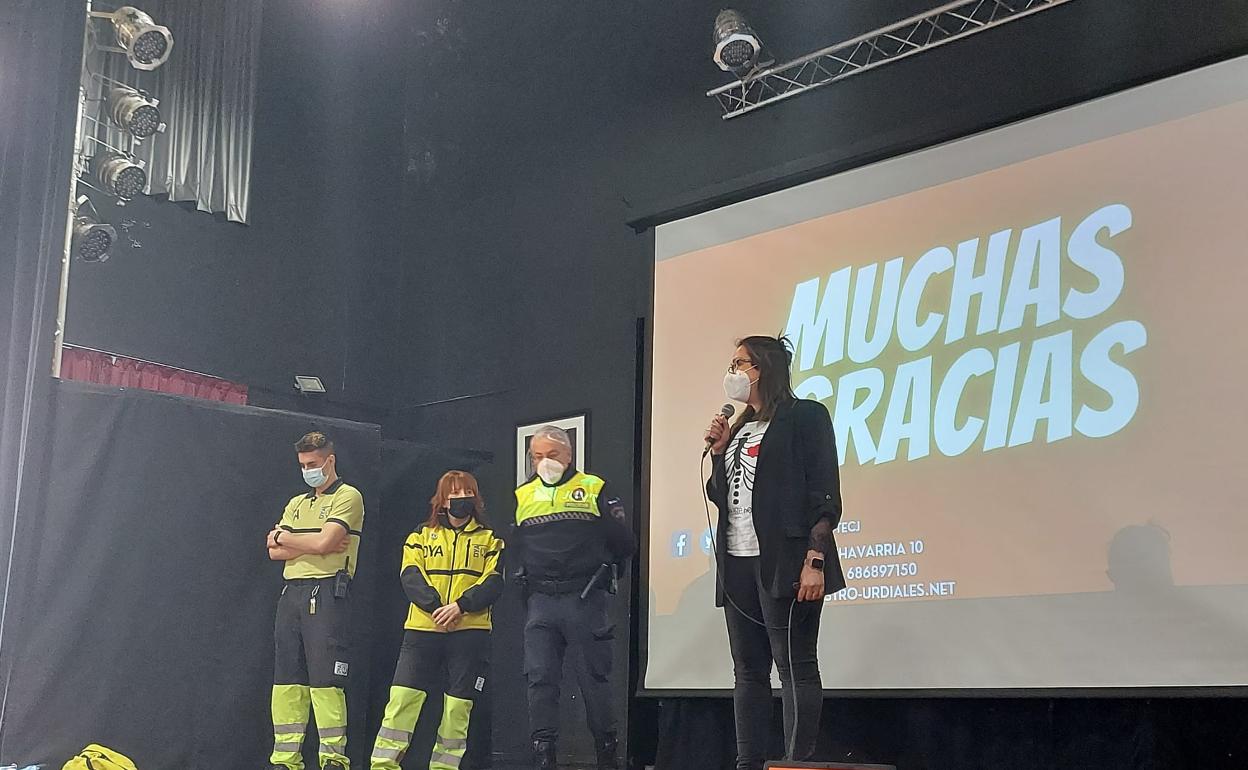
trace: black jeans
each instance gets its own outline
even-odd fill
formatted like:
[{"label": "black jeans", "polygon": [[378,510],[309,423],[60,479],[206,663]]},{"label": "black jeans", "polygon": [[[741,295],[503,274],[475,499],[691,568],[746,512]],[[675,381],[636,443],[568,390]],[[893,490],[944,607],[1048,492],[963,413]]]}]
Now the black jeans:
[{"label": "black jeans", "polygon": [[524,634],[524,667],[528,683],[528,700],[532,740],[556,741],[558,736],[558,709],[565,651],[573,651],[573,665],[585,706],[589,730],[598,740],[614,734],[617,726],[610,682],[614,631],[609,615],[609,596],[604,590],[594,590],[582,601],[579,592],[553,595],[534,592],[529,596]]},{"label": "black jeans", "polygon": [[[771,668],[774,660],[781,683],[786,757],[799,761],[809,759],[814,752],[822,705],[822,688],[817,658],[818,631],[823,601],[799,602],[771,597],[761,585],[757,557],[727,556],[724,571],[724,588],[741,612],[725,600],[725,613],[735,676],[734,707],[737,741],[737,769],[742,770],[762,768],[766,758],[771,720]],[[766,628],[742,615],[741,611],[764,623]]]}]

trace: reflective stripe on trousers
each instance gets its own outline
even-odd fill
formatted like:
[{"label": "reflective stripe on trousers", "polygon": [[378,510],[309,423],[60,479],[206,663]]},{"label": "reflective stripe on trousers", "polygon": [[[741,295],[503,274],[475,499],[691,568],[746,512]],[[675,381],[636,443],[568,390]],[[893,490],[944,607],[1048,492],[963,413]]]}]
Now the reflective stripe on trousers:
[{"label": "reflective stripe on trousers", "polygon": [[473,701],[445,695],[443,714],[429,765],[430,770],[458,770],[467,746],[467,735]]},{"label": "reflective stripe on trousers", "polygon": [[409,746],[415,726],[427,697],[426,691],[400,686],[392,686],[384,714],[381,728],[376,739],[370,762],[371,770],[400,770],[400,764]]},{"label": "reflective stripe on trousers", "polygon": [[274,747],[270,759],[270,764],[294,770],[302,770],[303,764],[300,751],[304,738],[309,716],[310,702],[310,689],[303,685],[273,685],[271,707],[274,735]]},{"label": "reflective stripe on trousers", "polygon": [[345,767],[349,766],[349,760],[346,754],[347,738],[347,721],[345,692],[340,688],[328,687],[324,688],[310,688],[311,701],[318,728],[319,745],[318,749],[320,764],[323,768],[328,762],[338,762]]}]

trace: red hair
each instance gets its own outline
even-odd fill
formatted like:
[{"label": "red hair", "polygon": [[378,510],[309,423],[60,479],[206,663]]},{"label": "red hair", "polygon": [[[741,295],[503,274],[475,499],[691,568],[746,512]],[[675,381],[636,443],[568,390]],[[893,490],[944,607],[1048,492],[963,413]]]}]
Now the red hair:
[{"label": "red hair", "polygon": [[451,492],[471,492],[474,508],[474,515],[480,522],[484,513],[484,504],[479,490],[478,483],[473,475],[465,471],[453,470],[444,474],[439,481],[434,495],[431,499],[431,512],[425,525],[434,528],[441,526],[439,515],[448,511]]}]

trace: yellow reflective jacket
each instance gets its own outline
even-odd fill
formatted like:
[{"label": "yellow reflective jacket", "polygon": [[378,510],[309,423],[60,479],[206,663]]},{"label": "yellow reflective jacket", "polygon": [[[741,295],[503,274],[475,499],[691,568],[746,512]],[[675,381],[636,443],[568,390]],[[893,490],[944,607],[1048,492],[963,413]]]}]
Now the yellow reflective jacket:
[{"label": "yellow reflective jacket", "polygon": [[474,518],[461,530],[443,526],[431,527],[423,525],[409,535],[404,546],[401,576],[404,589],[410,602],[405,628],[410,630],[439,631],[431,614],[440,607],[453,602],[458,603],[464,615],[454,630],[491,629],[491,607],[503,591],[503,578],[500,563],[505,543]]},{"label": "yellow reflective jacket", "polygon": [[134,762],[121,753],[98,744],[90,744],[63,765],[62,770],[137,770]]}]

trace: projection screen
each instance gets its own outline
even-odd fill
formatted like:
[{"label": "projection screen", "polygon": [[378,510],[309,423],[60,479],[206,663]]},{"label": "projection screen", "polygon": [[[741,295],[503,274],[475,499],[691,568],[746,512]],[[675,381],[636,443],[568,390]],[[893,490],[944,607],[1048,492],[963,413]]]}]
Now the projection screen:
[{"label": "projection screen", "polygon": [[1247,341],[1243,295],[1248,282],[1248,57],[1204,68],[996,130],[660,226],[656,242],[649,446],[646,690],[730,689],[733,676],[723,614],[713,603],[714,571],[698,466],[703,430],[724,399],[721,381],[738,336],[786,332],[797,348],[791,376],[798,396],[822,402],[833,416],[845,511],[835,537],[849,587],[824,603],[819,649],[824,687],[832,690],[1230,687],[1248,683],[1248,515],[1244,508]]}]

